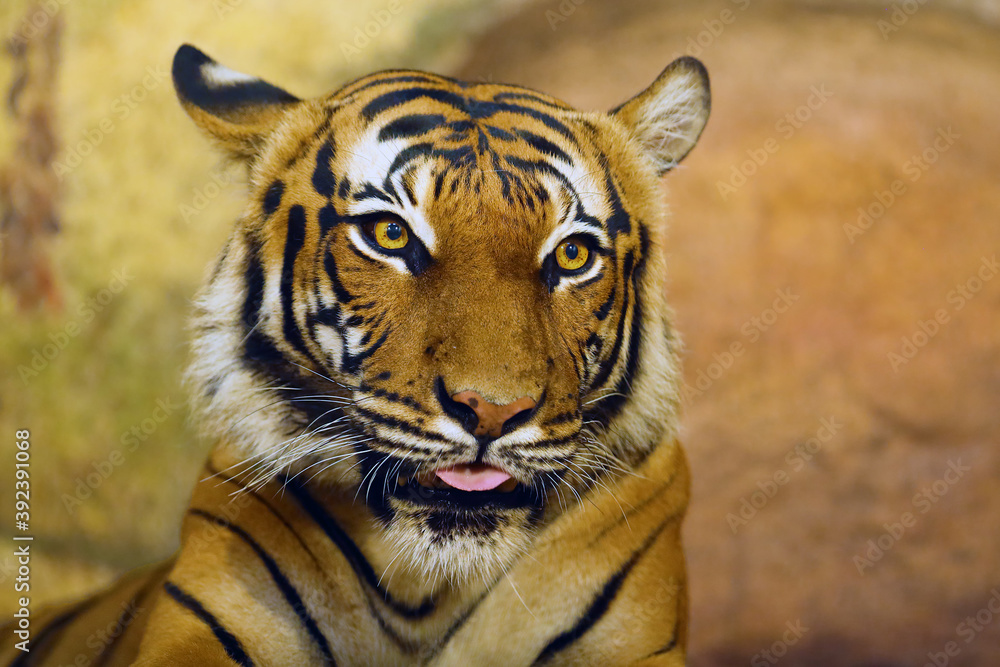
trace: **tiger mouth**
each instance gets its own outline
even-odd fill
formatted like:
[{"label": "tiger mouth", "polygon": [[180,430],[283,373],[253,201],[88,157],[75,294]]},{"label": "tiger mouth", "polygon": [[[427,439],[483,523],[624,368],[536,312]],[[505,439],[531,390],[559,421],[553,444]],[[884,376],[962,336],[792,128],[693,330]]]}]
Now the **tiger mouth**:
[{"label": "tiger mouth", "polygon": [[[391,497],[415,504],[467,510],[471,509],[480,510],[492,507],[499,508],[522,508],[541,505],[541,498],[537,491],[510,476],[490,488],[470,488],[478,485],[465,483],[443,474],[441,470],[414,474],[397,476],[394,487],[390,492]],[[461,489],[456,483],[466,487]]]}]

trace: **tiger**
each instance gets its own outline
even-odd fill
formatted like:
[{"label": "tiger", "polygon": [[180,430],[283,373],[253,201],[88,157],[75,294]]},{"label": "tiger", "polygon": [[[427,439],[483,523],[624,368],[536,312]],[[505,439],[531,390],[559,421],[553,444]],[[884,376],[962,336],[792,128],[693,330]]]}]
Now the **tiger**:
[{"label": "tiger", "polygon": [[684,665],[687,648],[688,594],[680,528],[689,500],[690,474],[679,438],[680,339],[665,299],[665,221],[659,180],[686,156],[701,136],[710,112],[710,85],[705,67],[691,56],[674,60],[650,86],[608,112],[580,111],[552,96],[516,85],[465,81],[415,70],[387,70],[363,76],[322,97],[302,99],[259,78],[228,69],[191,45],[182,45],[173,60],[172,78],[181,107],[225,154],[248,168],[248,201],[193,307],[191,364],[187,372],[194,416],[214,445],[182,522],[179,551],[169,561],[135,571],[93,598],[36,613],[27,632],[18,624],[4,628],[0,663],[15,665]]}]

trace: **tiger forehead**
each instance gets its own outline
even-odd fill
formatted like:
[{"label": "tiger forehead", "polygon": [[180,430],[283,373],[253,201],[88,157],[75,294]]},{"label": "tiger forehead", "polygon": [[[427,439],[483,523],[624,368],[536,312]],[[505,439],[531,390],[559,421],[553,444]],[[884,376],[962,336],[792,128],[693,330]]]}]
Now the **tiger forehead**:
[{"label": "tiger forehead", "polygon": [[[606,158],[597,146],[595,120],[550,96],[518,86],[489,83],[469,83],[416,71],[392,71],[361,78],[318,102],[291,133],[284,134],[277,152],[286,169],[265,168],[265,172],[295,183],[293,189],[311,190],[328,200],[340,200],[341,205],[359,207],[384,205],[458,208],[443,213],[453,214],[469,208],[493,209],[493,217],[506,222],[534,222],[535,231],[549,228],[559,219],[588,208],[601,217],[608,212],[603,187],[609,181]],[[295,135],[301,137],[296,151],[289,152]]]}]

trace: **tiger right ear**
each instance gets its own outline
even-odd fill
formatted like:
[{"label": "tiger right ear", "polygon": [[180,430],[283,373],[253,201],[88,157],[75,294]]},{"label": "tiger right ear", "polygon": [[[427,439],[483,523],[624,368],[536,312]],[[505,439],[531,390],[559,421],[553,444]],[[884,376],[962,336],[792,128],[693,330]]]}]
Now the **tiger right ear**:
[{"label": "tiger right ear", "polygon": [[195,47],[185,44],[179,48],[173,60],[172,77],[177,95],[184,109],[199,127],[210,135],[232,156],[249,159],[257,155],[264,141],[287,110],[301,101],[295,96],[258,78],[232,70],[218,63]]},{"label": "tiger right ear", "polygon": [[701,62],[694,58],[686,56],[673,61],[647,89],[611,111],[611,115],[623,122],[642,145],[660,176],[678,164],[695,145],[708,120],[710,109],[710,88],[708,74]]}]

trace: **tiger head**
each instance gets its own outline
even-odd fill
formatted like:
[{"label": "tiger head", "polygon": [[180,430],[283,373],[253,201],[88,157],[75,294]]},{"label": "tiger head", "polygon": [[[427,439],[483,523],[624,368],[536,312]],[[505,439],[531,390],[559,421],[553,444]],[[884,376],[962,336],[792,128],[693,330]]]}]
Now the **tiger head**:
[{"label": "tiger head", "polygon": [[210,434],[231,444],[265,479],[296,476],[367,504],[381,533],[410,567],[451,579],[492,576],[526,548],[538,526],[636,466],[657,446],[675,446],[679,392],[678,345],[664,301],[664,213],[658,179],[693,148],[710,114],[707,72],[697,60],[684,57],[670,64],[649,88],[607,113],[579,111],[556,99],[523,87],[462,81],[417,71],[393,70],[365,76],[324,97],[303,100],[257,78],[228,69],[186,45],[176,54],[172,75],[182,105],[198,126],[249,169],[249,201],[196,305],[193,361],[189,371],[197,410]]}]

